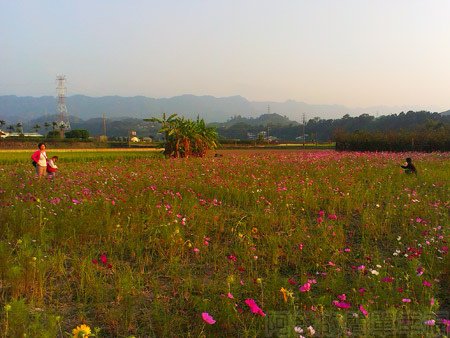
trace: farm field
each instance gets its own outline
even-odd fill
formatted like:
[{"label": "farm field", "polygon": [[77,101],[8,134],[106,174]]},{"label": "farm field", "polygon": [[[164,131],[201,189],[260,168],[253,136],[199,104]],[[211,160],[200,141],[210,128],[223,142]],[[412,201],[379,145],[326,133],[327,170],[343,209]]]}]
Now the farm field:
[{"label": "farm field", "polygon": [[[51,149],[47,150],[48,156],[59,156],[59,162],[68,163],[72,162],[95,161],[125,160],[126,159],[130,160],[158,155],[161,151],[161,149],[154,148],[154,149],[134,149],[129,148],[119,149],[110,148],[108,149]],[[31,163],[31,155],[36,149],[30,150],[0,150],[0,164],[24,164]]]},{"label": "farm field", "polygon": [[[54,181],[36,181],[29,152],[19,159],[11,153],[0,155],[0,337],[81,337],[83,331],[90,337],[160,337],[441,337],[450,335],[450,257],[448,253],[450,234],[450,153],[350,153],[330,151],[290,151],[218,150],[223,157],[168,159],[145,152],[58,153],[60,170]],[[411,156],[419,172],[417,176],[405,174],[399,166]]]}]

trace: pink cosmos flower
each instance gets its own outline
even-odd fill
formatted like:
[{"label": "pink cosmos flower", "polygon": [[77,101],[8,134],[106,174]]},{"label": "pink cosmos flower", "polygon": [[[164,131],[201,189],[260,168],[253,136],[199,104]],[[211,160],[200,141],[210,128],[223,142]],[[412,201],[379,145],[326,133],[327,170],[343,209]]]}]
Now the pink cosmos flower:
[{"label": "pink cosmos flower", "polygon": [[250,308],[250,310],[253,314],[254,313],[258,314],[262,316],[266,316],[266,315],[262,310],[262,309],[257,306],[256,302],[252,299],[246,299],[245,302]]},{"label": "pink cosmos flower", "polygon": [[310,291],[311,284],[309,282],[305,284],[301,286],[300,285],[299,291],[301,292],[305,292]]},{"label": "pink cosmos flower", "polygon": [[322,209],[320,212],[319,210],[319,215],[322,216],[326,215],[325,214],[325,213]]},{"label": "pink cosmos flower", "polygon": [[431,283],[427,282],[429,281],[424,280],[423,283],[425,286],[430,287],[431,287]]},{"label": "pink cosmos flower", "polygon": [[346,295],[344,294],[336,296],[342,301],[345,301],[346,299]]},{"label": "pink cosmos flower", "polygon": [[323,218],[322,217],[318,217],[317,220],[317,222],[320,222],[318,223],[323,222]]},{"label": "pink cosmos flower", "polygon": [[202,315],[203,320],[209,324],[213,324],[217,321],[213,319],[213,317],[208,314],[209,313],[203,312]]},{"label": "pink cosmos flower", "polygon": [[432,320],[425,321],[424,324],[430,326],[436,325],[435,324],[435,320],[432,319]]},{"label": "pink cosmos flower", "polygon": [[390,277],[385,277],[387,278],[384,278],[380,281],[385,282],[392,282],[394,279]]},{"label": "pink cosmos flower", "polygon": [[195,251],[193,252],[199,252],[199,249],[197,248],[192,249]]},{"label": "pink cosmos flower", "polygon": [[350,303],[340,302],[339,302],[335,300],[334,302],[333,300],[333,305],[335,305],[335,306],[340,308],[347,309],[351,307],[351,304]]},{"label": "pink cosmos flower", "polygon": [[296,285],[297,284],[293,281],[289,279],[288,278],[288,282],[292,285]]},{"label": "pink cosmos flower", "polygon": [[402,302],[406,303],[410,303],[411,301],[411,299],[404,298],[403,300],[402,298]]},{"label": "pink cosmos flower", "polygon": [[446,330],[447,334],[450,332],[450,320],[445,319],[441,319],[441,323],[447,326]]},{"label": "pink cosmos flower", "polygon": [[98,264],[98,261],[95,259],[93,259],[92,262],[94,264]]},{"label": "pink cosmos flower", "polygon": [[368,316],[368,311],[364,309],[363,305],[359,305],[361,306],[359,307],[364,316],[368,317],[366,316]]},{"label": "pink cosmos flower", "polygon": [[228,298],[233,299],[234,299],[234,296],[230,293],[228,293]]},{"label": "pink cosmos flower", "polygon": [[330,215],[327,217],[331,220],[332,219],[337,219],[337,216],[335,215]]}]

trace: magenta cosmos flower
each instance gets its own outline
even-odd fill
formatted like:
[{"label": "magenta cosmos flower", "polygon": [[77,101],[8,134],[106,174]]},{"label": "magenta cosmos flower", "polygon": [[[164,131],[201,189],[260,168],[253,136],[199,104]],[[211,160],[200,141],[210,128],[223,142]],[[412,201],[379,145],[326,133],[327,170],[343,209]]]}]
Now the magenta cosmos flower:
[{"label": "magenta cosmos flower", "polygon": [[215,320],[214,320],[212,316],[205,312],[203,312],[202,315],[203,320],[209,324],[213,324],[217,321]]}]

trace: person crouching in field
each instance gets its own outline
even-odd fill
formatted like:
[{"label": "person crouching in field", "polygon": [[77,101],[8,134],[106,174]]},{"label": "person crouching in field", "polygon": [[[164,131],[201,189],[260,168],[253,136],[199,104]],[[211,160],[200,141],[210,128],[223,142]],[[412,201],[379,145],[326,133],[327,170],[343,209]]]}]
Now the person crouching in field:
[{"label": "person crouching in field", "polygon": [[47,170],[47,155],[45,150],[46,146],[45,143],[39,143],[38,148],[40,149],[34,153],[31,157],[36,168],[36,178],[40,179],[44,177]]},{"label": "person crouching in field", "polygon": [[405,166],[402,165],[401,167],[404,169],[406,174],[413,174],[417,175],[417,171],[415,167],[412,163],[412,162],[411,158],[406,158],[407,165]]},{"label": "person crouching in field", "polygon": [[47,172],[50,180],[52,180],[54,179],[56,175],[56,171],[58,168],[56,165],[56,161],[58,160],[58,156],[53,156],[47,163]]}]

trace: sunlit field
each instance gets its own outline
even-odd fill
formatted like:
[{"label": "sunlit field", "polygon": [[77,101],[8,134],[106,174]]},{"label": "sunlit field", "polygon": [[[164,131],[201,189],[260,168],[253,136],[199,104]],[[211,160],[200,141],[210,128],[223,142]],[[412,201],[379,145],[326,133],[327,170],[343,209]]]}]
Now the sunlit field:
[{"label": "sunlit field", "polygon": [[[8,162],[1,154],[0,178],[0,337],[72,337],[87,329],[98,337],[383,337],[442,337],[448,334],[450,322],[450,260],[448,252],[450,209],[450,153],[340,153],[332,151],[267,151],[196,159],[166,159],[147,153],[134,156],[86,153],[61,155],[60,168],[55,181],[35,180],[29,152],[22,160]],[[399,167],[411,156],[419,175],[408,175]]]}]

